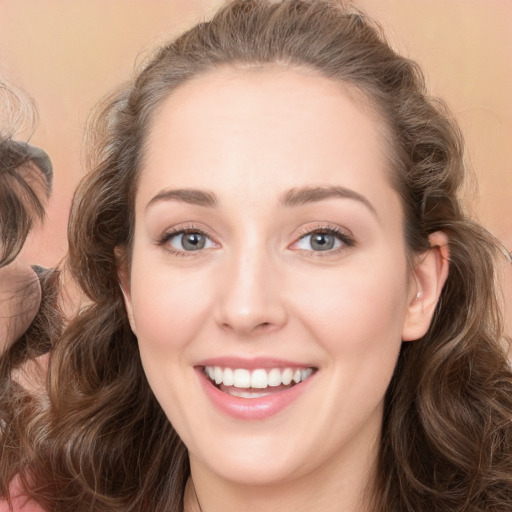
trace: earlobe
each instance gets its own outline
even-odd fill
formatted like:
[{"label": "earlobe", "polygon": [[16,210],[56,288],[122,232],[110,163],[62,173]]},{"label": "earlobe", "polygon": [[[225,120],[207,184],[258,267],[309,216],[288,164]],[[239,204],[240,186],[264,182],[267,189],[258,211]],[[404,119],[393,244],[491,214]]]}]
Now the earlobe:
[{"label": "earlobe", "polygon": [[429,237],[430,249],[420,255],[414,268],[414,277],[417,285],[412,288],[411,294],[402,331],[402,340],[407,341],[416,340],[424,336],[428,330],[444,285],[447,279],[449,270],[449,254],[448,237],[443,231],[433,232]]},{"label": "earlobe", "polygon": [[136,336],[136,327],[133,312],[133,306],[131,296],[130,275],[127,262],[125,256],[124,250],[116,246],[115,252],[117,263],[117,268],[118,280],[123,297],[128,319],[133,332]]}]

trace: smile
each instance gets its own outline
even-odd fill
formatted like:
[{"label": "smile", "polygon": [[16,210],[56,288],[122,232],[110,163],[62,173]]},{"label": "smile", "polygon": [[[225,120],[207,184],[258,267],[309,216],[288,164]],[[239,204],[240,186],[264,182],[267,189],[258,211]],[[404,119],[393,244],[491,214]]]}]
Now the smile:
[{"label": "smile", "polygon": [[[208,378],[215,384],[218,389],[233,396],[237,396],[245,398],[256,398],[267,395],[273,392],[281,391],[301,382],[312,376],[313,368],[287,368],[257,369],[250,370],[245,368],[223,368],[219,366],[205,366],[204,371]],[[271,390],[267,388],[277,388]]]},{"label": "smile", "polygon": [[271,417],[286,408],[298,399],[310,387],[310,381],[316,380],[317,368],[306,366],[296,366],[277,361],[273,364],[268,360],[262,362],[252,361],[245,364],[241,361],[232,360],[231,363],[224,361],[206,363],[196,366],[197,375],[204,391],[214,405],[223,412],[234,418],[244,420],[259,420]]}]

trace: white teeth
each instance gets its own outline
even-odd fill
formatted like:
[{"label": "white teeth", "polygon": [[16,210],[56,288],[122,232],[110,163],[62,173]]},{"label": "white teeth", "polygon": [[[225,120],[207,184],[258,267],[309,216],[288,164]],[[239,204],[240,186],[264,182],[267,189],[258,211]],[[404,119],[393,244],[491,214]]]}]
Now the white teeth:
[{"label": "white teeth", "polygon": [[233,388],[230,388],[228,392],[231,396],[235,396],[245,398],[258,398],[272,394],[269,392],[265,392],[261,391],[257,392],[253,391],[249,391],[232,387]]},{"label": "white teeth", "polygon": [[313,369],[311,368],[301,369],[301,380],[303,381],[305,380],[312,375],[313,371]]},{"label": "white teeth", "polygon": [[286,368],[283,373],[282,376],[282,381],[283,385],[289,385],[291,382],[293,378],[293,370],[289,368]]},{"label": "white teeth", "polygon": [[265,389],[268,385],[268,379],[267,372],[263,369],[257,369],[252,372],[251,377],[251,382],[250,380],[251,386],[249,387],[260,389]]},{"label": "white teeth", "polygon": [[234,382],[234,373],[232,369],[230,368],[225,368],[223,374],[223,384],[226,386],[233,386]]},{"label": "white teeth", "polygon": [[235,369],[233,373],[234,375],[233,386],[240,388],[251,388],[251,375],[248,369]]},{"label": "white teeth", "polygon": [[[207,376],[217,385],[221,384],[228,387],[233,387],[241,389],[264,389],[268,387],[277,387],[283,385],[287,386],[292,383],[297,384],[305,380],[313,374],[313,368],[273,368],[269,370],[263,369],[255,369],[251,371],[247,369],[241,368],[234,369],[230,368],[223,368],[219,366],[206,366],[204,370]],[[265,394],[250,392],[250,397],[264,396]],[[242,396],[239,393],[234,396]],[[245,399],[249,397],[244,395]]]},{"label": "white teeth", "polygon": [[268,374],[268,385],[271,387],[275,387],[280,386],[282,382],[282,378],[280,369],[278,368],[272,368]]}]

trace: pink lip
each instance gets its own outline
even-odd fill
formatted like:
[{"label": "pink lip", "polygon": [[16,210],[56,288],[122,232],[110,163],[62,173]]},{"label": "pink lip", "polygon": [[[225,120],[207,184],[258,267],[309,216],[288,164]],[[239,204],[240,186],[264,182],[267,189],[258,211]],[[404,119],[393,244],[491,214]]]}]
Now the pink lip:
[{"label": "pink lip", "polygon": [[195,365],[196,367],[213,366],[218,366],[223,368],[227,367],[232,368],[244,368],[250,370],[261,368],[261,369],[282,368],[304,368],[311,367],[311,365],[306,363],[300,363],[277,358],[273,359],[265,358],[251,358],[251,359],[235,357],[219,357],[215,358],[211,358],[200,361]]},{"label": "pink lip", "polygon": [[[301,396],[308,387],[315,374],[304,381],[285,390],[276,392],[259,398],[245,398],[232,396],[219,390],[208,378],[205,374],[202,366],[195,368],[201,385],[206,394],[215,407],[225,414],[233,418],[243,420],[262,420],[270,417],[276,415]],[[232,366],[223,359],[222,364],[207,364],[213,366],[244,368],[249,368],[243,365],[238,361],[237,365]],[[274,365],[274,367],[289,367],[292,365],[285,364],[281,361],[278,365]],[[264,368],[267,366],[255,365],[250,368]],[[295,364],[296,367],[300,365]]]}]

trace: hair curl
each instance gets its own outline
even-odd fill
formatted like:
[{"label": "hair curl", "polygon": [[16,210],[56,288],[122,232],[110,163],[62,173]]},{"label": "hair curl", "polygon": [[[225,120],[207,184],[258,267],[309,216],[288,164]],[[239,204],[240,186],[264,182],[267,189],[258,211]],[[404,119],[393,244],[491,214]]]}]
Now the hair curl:
[{"label": "hair curl", "polygon": [[508,511],[512,500],[512,376],[507,358],[495,288],[495,240],[464,213],[458,196],[464,176],[463,147],[460,132],[442,102],[427,95],[421,71],[416,64],[392,51],[378,26],[353,8],[336,1],[290,0],[278,1],[236,0],[228,2],[209,22],[200,23],[160,49],[134,80],[108,99],[96,119],[91,172],[80,185],[74,199],[69,230],[69,263],[77,281],[91,300],[91,306],[82,311],[57,344],[52,359],[48,394],[53,404],[51,433],[33,441],[38,448],[28,466],[35,497],[51,511],[182,511],[184,486],[189,472],[186,449],[152,395],[141,366],[136,340],[129,326],[118,281],[117,247],[131,248],[135,196],[148,128],[160,105],[172,91],[194,77],[219,68],[274,64],[312,69],[327,78],[360,91],[386,126],[393,172],[392,181],[403,202],[404,234],[410,253],[420,253],[429,248],[428,236],[439,229],[449,236],[450,272],[429,331],[419,342],[403,344],[394,376],[387,392],[378,461],[373,473],[377,484],[372,498],[379,512],[455,511]]},{"label": "hair curl", "polygon": [[[0,341],[0,494],[9,497],[8,485],[17,474],[24,481],[24,471],[31,459],[32,447],[31,438],[39,417],[44,396],[36,396],[24,386],[35,384],[40,376],[36,374],[39,366],[32,363],[50,350],[52,338],[60,335],[62,324],[62,316],[58,307],[59,283],[59,271],[34,267],[33,281],[24,281],[19,290],[12,290],[19,316],[23,317],[25,305],[30,310],[35,299],[34,286],[41,287],[41,296],[37,295],[39,310],[28,329],[17,339],[11,340],[4,346],[4,339]],[[45,209],[42,200],[33,187],[36,180],[44,181],[46,196],[50,195],[52,183],[52,167],[49,157],[44,151],[25,142],[16,141],[14,137],[23,124],[28,124],[33,131],[37,117],[36,107],[27,94],[0,80],[0,100],[2,116],[0,120],[0,270],[16,277],[20,269],[13,265],[35,223],[44,219]],[[0,318],[0,322],[5,322],[7,331],[15,319],[11,318]]]},{"label": "hair curl", "polygon": [[21,129],[23,124],[28,124],[33,129],[37,119],[37,111],[33,102],[27,94],[20,91],[16,91],[14,87],[4,81],[0,80],[0,103],[2,107],[0,121],[0,266],[4,266],[13,261],[21,249],[35,221],[44,219],[44,206],[30,184],[30,180],[38,179],[38,170],[44,174],[46,190],[48,195],[51,189],[52,175],[51,163],[47,155],[41,150],[24,142],[20,142],[13,139],[16,131]]}]

